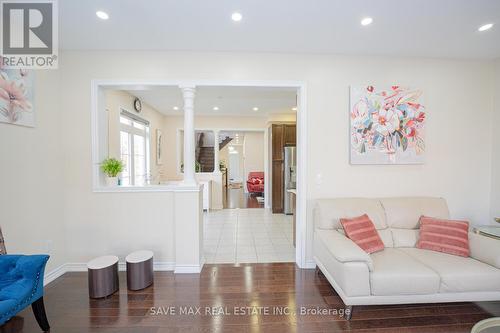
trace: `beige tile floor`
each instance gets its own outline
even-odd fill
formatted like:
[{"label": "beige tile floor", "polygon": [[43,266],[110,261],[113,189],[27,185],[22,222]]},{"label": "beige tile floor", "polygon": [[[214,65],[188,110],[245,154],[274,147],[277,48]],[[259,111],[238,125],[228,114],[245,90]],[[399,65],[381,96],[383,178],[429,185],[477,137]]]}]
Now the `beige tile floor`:
[{"label": "beige tile floor", "polygon": [[283,262],[295,262],[295,249],[293,242],[292,216],[281,214],[273,214],[267,209],[226,209],[204,213],[204,250],[206,263],[260,263]]}]

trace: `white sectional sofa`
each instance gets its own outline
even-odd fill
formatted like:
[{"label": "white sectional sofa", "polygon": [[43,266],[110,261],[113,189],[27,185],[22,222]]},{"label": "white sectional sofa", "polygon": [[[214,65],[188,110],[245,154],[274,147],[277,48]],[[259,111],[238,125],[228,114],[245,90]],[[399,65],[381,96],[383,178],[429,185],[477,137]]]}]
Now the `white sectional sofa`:
[{"label": "white sectional sofa", "polygon": [[[419,219],[422,215],[440,218],[450,218],[446,201],[441,198],[419,197],[403,197],[378,199],[360,198],[319,199],[315,205],[314,217],[315,228],[313,253],[317,265],[350,310],[348,320],[352,311],[352,306],[364,305],[449,302],[500,300],[500,241],[470,232],[469,237],[471,257],[466,258],[433,251],[419,249],[415,247],[419,234]],[[344,235],[339,219],[345,217],[355,217],[366,213],[370,216],[385,246],[385,250],[371,254],[365,252],[352,241]]]}]

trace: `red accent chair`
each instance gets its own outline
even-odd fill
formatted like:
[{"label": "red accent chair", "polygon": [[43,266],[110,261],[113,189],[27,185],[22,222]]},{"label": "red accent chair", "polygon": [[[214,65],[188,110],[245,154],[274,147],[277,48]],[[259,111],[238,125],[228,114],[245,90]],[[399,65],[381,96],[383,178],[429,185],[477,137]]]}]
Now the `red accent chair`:
[{"label": "red accent chair", "polygon": [[264,191],[264,172],[250,172],[248,175],[247,184],[247,188],[249,193],[263,193]]}]

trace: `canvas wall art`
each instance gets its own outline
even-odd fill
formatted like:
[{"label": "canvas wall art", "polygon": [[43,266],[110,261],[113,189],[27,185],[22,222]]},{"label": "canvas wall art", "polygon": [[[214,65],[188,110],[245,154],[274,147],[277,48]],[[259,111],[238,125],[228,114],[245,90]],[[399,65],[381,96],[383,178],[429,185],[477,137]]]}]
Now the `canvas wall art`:
[{"label": "canvas wall art", "polygon": [[398,86],[385,87],[363,86],[351,86],[350,93],[350,164],[419,164],[424,163],[425,151],[425,131],[426,109],[421,103],[422,91]]},{"label": "canvas wall art", "polygon": [[35,115],[33,106],[34,92],[34,76],[33,71],[18,69],[4,69],[0,68],[0,122],[24,126],[33,127],[35,126]]},{"label": "canvas wall art", "polygon": [[162,151],[163,147],[163,143],[162,145],[163,138],[162,131],[159,129],[157,129],[156,132],[156,164],[158,165],[162,165],[163,163],[163,159],[162,161],[163,153]]}]

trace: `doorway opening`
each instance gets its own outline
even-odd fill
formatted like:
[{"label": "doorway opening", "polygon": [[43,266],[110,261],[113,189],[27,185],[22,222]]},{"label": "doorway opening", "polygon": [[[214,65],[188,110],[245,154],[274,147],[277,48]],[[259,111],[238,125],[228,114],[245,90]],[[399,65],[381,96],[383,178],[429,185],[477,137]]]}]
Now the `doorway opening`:
[{"label": "doorway opening", "polygon": [[[204,233],[204,250],[206,263],[255,263],[292,262],[296,261],[294,210],[294,198],[289,191],[296,190],[296,133],[297,89],[288,87],[247,87],[243,86],[231,87],[223,86],[216,91],[217,99],[210,101],[216,110],[219,125],[216,134],[218,142],[218,160],[222,177],[221,191],[222,197],[222,209],[212,209],[205,212]],[[195,116],[195,124],[207,125]],[[204,97],[207,92],[200,88]],[[220,186],[213,182],[212,186]],[[200,160],[202,167],[205,162]]]},{"label": "doorway opening", "polygon": [[223,129],[220,133],[220,141],[224,143],[220,145],[221,148],[220,153],[221,169],[223,176],[222,190],[223,200],[223,209],[242,209],[265,208],[265,198],[267,195],[265,186],[266,144],[266,134],[264,129],[260,130],[249,130]]}]

